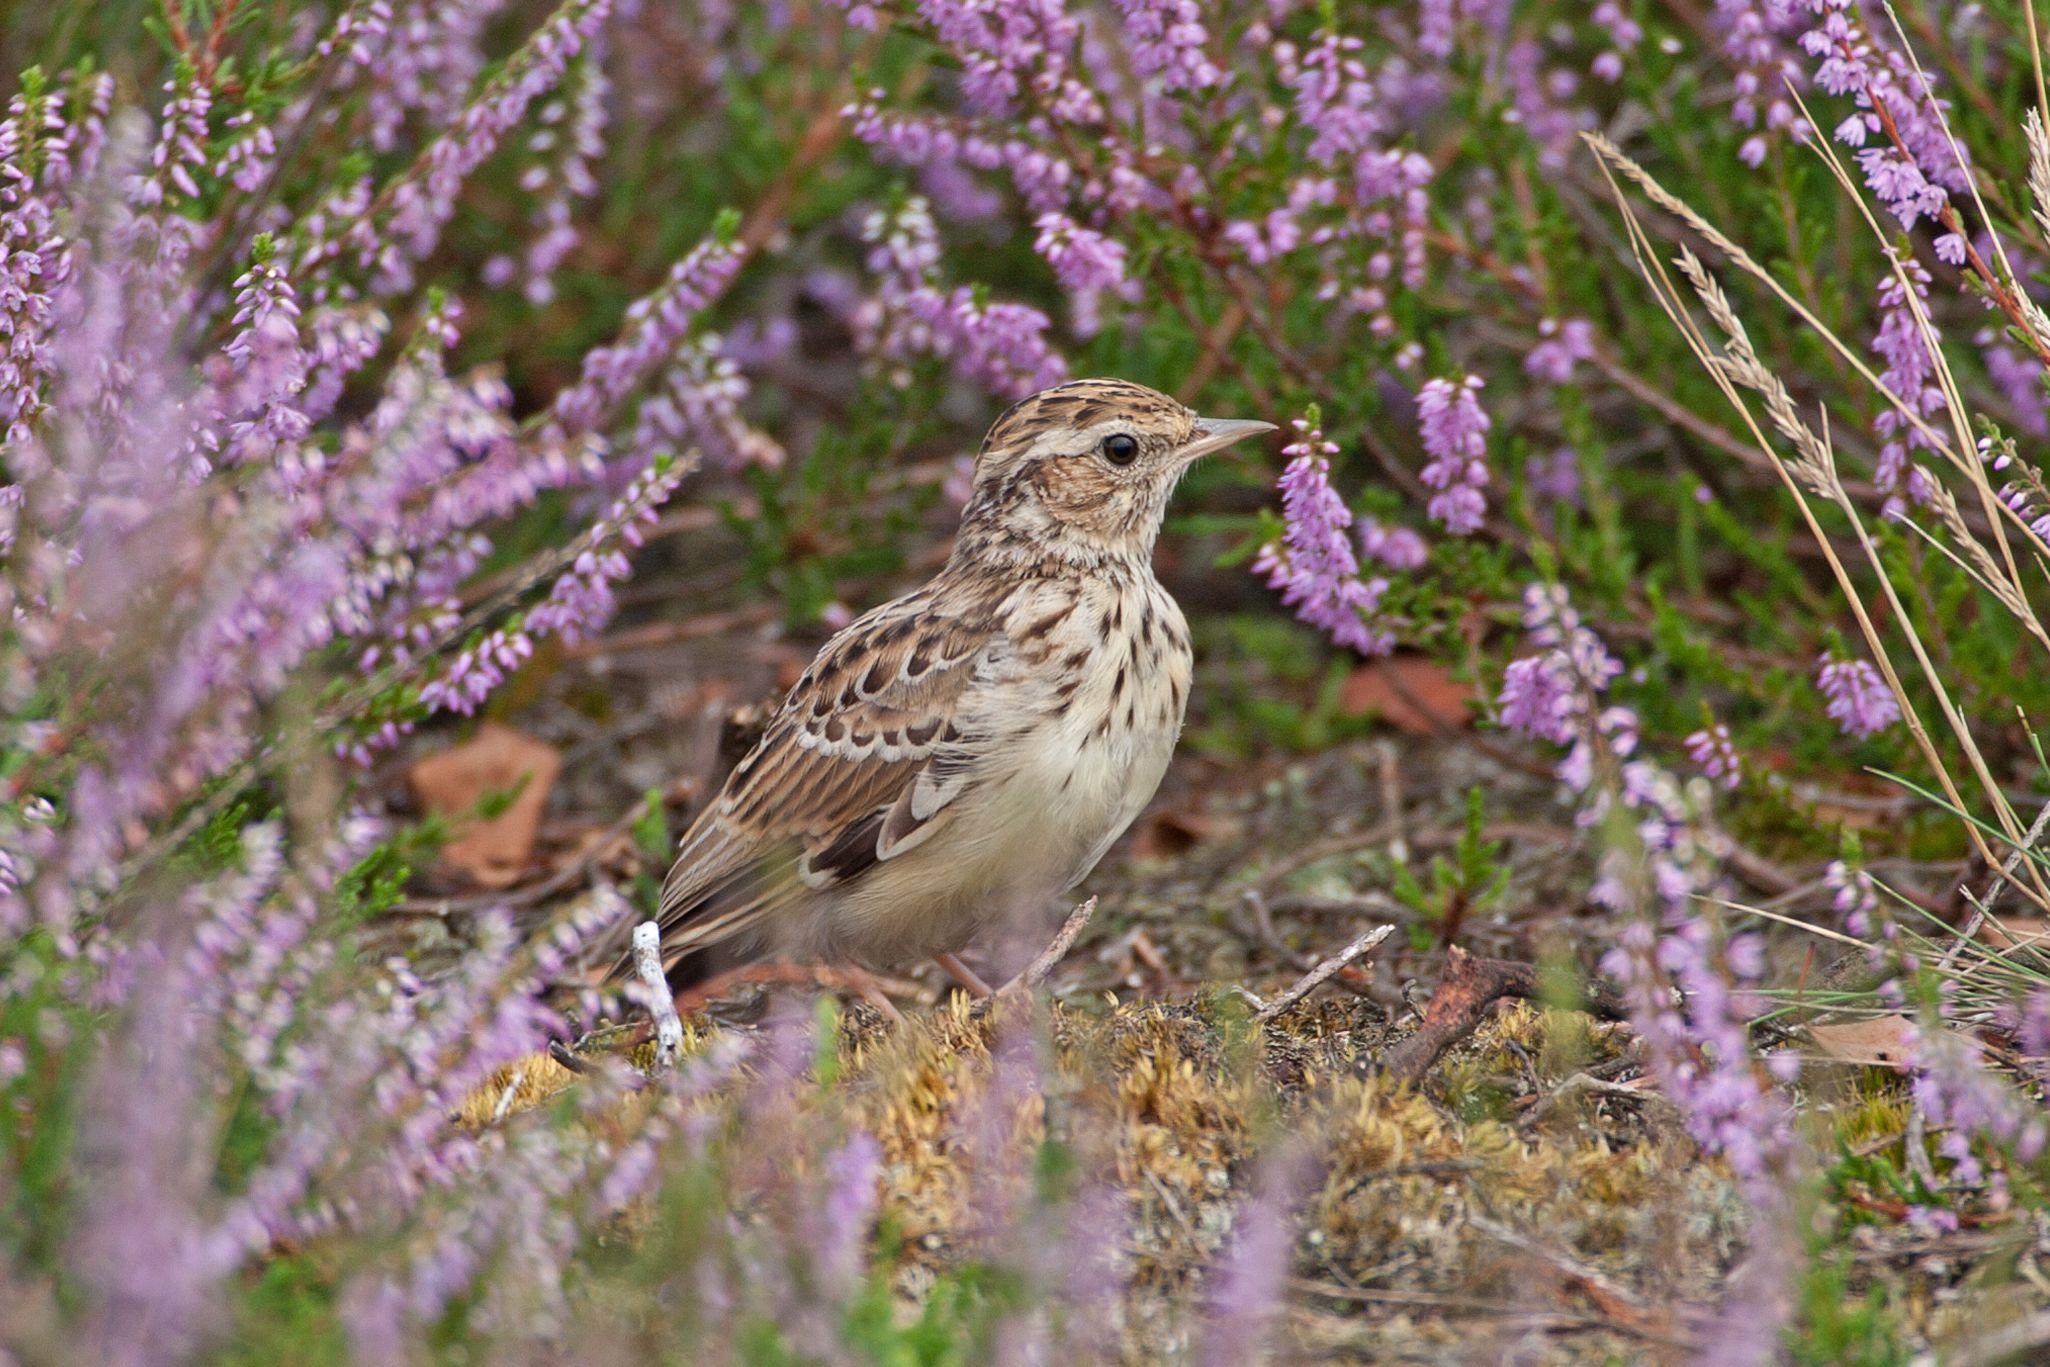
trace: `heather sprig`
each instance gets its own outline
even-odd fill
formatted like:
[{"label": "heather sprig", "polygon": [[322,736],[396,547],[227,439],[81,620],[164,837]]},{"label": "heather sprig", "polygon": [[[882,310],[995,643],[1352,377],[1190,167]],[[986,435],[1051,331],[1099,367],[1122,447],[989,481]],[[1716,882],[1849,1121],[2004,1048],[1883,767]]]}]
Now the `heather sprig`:
[{"label": "heather sprig", "polygon": [[[1331,485],[1331,459],[1340,448],[1323,434],[1314,412],[1292,422],[1295,437],[1282,451],[1290,460],[1279,481],[1283,506],[1284,533],[1281,541],[1263,546],[1254,565],[1299,617],[1338,643],[1367,655],[1385,654],[1394,646],[1393,634],[1374,618],[1389,581],[1379,576],[1363,577],[1351,532],[1355,515]],[[1377,548],[1386,546],[1375,527]]]}]

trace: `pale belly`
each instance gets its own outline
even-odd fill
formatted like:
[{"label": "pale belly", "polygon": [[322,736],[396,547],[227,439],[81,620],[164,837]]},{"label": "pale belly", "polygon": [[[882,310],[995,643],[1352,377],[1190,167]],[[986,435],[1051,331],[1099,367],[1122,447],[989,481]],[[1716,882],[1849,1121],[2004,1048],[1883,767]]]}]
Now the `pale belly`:
[{"label": "pale belly", "polygon": [[[1005,710],[1017,723],[978,767],[973,791],[964,794],[943,829],[917,848],[885,862],[836,897],[822,920],[824,957],[852,957],[874,965],[899,964],[1001,938],[1005,924],[1024,930],[1043,922],[1058,896],[1082,881],[1152,799],[1168,766],[1181,728],[1190,675],[1186,629],[1172,600],[1151,584],[1131,586],[1131,596],[1089,601],[1046,646],[1046,666]],[[1109,613],[1122,622],[1138,621],[1142,596],[1152,624],[1137,642],[1103,627]],[[1070,691],[1056,687],[1061,673],[1049,663],[1087,654],[1083,677]]]},{"label": "pale belly", "polygon": [[1081,739],[1071,748],[1050,743],[961,810],[946,830],[920,849],[876,869],[858,887],[843,894],[825,918],[828,940],[817,948],[827,958],[850,957],[875,965],[902,964],[998,937],[1004,927],[1028,928],[1043,920],[1053,899],[1082,881],[1154,796],[1173,752],[1175,731],[1159,727],[1150,732]]}]

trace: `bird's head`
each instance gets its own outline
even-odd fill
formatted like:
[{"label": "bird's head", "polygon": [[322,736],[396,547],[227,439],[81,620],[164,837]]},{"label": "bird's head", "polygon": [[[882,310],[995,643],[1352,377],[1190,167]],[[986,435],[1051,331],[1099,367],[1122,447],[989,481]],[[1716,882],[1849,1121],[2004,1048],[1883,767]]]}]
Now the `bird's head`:
[{"label": "bird's head", "polygon": [[1204,418],[1170,397],[1141,385],[1117,379],[1084,379],[1056,386],[1021,401],[1000,417],[987,434],[975,463],[972,493],[962,521],[961,554],[1031,551],[1085,567],[1108,559],[1149,556],[1172,490],[1195,459],[1257,433],[1274,430],[1274,424],[1256,420]]}]

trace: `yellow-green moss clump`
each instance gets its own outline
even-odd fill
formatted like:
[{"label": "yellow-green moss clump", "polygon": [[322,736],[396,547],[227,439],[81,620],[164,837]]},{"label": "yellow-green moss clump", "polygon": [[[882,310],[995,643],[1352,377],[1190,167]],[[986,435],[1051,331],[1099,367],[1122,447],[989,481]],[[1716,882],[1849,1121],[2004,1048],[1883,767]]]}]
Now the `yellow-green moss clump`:
[{"label": "yellow-green moss clump", "polygon": [[[1191,1002],[1004,1004],[984,1014],[959,999],[895,1025],[857,1007],[822,1052],[808,1039],[783,1054],[813,1061],[765,1122],[744,1086],[724,1087],[704,1103],[727,1147],[736,1209],[759,1173],[815,1171],[827,1144],[861,1130],[881,1147],[879,1244],[904,1314],[952,1270],[1005,1253],[996,1241],[1035,1200],[1091,1198],[1117,1274],[1126,1350],[1137,1359],[1191,1339],[1193,1316],[1257,1189],[1288,1188],[1296,1226],[1285,1330],[1304,1354],[1372,1353],[1388,1360],[1470,1359],[1477,1342],[1531,1342],[1564,1361],[1608,1352],[1637,1358],[1679,1324],[1679,1307],[1709,1301],[1742,1233],[1742,1213],[1719,1166],[1701,1159],[1659,1097],[1618,1082],[1627,1035],[1578,1015],[1509,1008],[1442,1061],[1421,1089],[1394,1082],[1374,1070],[1387,1033],[1375,1008],[1351,999],[1313,1000],[1258,1028],[1238,1003],[1221,997]],[[533,1059],[494,1078],[461,1109],[463,1124],[487,1125],[578,1085],[578,1075],[550,1059]],[[689,1052],[725,1035],[775,1033],[704,1027],[691,1033]]]}]

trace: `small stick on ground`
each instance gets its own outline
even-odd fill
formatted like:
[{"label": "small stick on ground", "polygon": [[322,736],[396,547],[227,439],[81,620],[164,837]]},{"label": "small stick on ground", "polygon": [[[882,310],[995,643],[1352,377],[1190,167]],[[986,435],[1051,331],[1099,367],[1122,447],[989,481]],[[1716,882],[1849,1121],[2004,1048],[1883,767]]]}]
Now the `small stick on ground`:
[{"label": "small stick on ground", "polygon": [[[1448,1048],[1476,1030],[1494,1003],[1508,997],[1535,1001],[1542,996],[1536,966],[1515,961],[1474,957],[1456,945],[1447,950],[1447,968],[1425,1009],[1418,1031],[1387,1049],[1380,1058],[1380,1069],[1397,1078],[1412,1081],[1420,1079]],[[1626,1012],[1616,992],[1602,984],[1590,984],[1586,1009],[1603,1019],[1621,1019]]]},{"label": "small stick on ground", "polygon": [[1294,984],[1259,1008],[1254,1017],[1255,1023],[1264,1024],[1274,1019],[1342,970],[1383,942],[1394,930],[1393,925],[1382,925],[1363,932],[1336,954],[1324,960],[1311,969]]},{"label": "small stick on ground", "polygon": [[1001,997],[1032,989],[1041,983],[1069,950],[1093,916],[1098,900],[1092,896],[1074,909],[1051,942],[1015,977],[998,989],[996,996]]},{"label": "small stick on ground", "polygon": [[662,962],[659,925],[650,919],[636,926],[632,935],[632,945],[637,975],[648,996],[648,1005],[654,1024],[657,1049],[652,1072],[660,1074],[672,1066],[680,1055],[683,1039],[682,1025],[666,981]]}]

